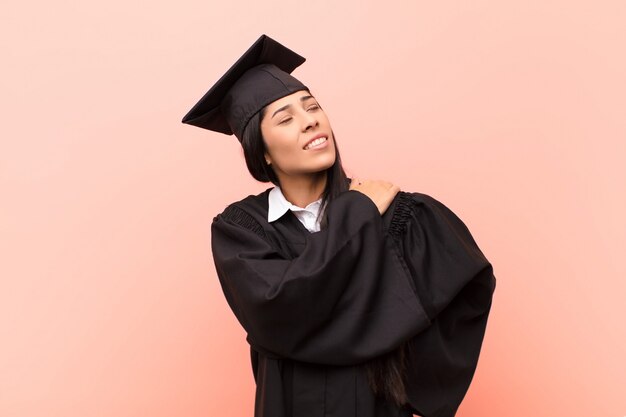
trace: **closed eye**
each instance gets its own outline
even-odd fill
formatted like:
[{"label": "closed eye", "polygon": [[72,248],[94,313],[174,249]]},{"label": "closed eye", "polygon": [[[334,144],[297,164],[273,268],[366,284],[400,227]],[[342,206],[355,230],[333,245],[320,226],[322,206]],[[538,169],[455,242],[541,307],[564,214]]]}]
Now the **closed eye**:
[{"label": "closed eye", "polygon": [[288,122],[293,118],[290,117],[288,117],[284,119],[279,122],[279,124],[284,124]]}]

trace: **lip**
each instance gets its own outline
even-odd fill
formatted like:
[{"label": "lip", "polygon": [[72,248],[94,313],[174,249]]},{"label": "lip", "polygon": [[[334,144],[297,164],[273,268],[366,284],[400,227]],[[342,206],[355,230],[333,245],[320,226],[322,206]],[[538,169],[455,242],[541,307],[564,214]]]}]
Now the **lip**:
[{"label": "lip", "polygon": [[305,149],[308,144],[317,139],[324,137],[326,137],[326,142],[324,142],[324,144],[318,146],[318,147],[310,149],[308,149],[309,150],[326,147],[329,139],[329,135],[322,133],[319,134],[313,137],[304,144],[302,148],[303,150],[307,150],[307,149]]}]

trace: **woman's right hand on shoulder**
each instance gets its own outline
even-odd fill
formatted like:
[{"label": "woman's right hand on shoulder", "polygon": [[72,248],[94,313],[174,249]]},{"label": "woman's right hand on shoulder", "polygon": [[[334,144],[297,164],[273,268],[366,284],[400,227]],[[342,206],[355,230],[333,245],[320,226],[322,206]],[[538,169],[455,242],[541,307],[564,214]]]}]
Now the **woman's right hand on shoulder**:
[{"label": "woman's right hand on shoulder", "polygon": [[381,215],[387,210],[397,193],[400,191],[400,187],[390,182],[381,180],[369,180],[353,178],[352,177],[349,189],[358,191],[369,197],[376,205]]}]

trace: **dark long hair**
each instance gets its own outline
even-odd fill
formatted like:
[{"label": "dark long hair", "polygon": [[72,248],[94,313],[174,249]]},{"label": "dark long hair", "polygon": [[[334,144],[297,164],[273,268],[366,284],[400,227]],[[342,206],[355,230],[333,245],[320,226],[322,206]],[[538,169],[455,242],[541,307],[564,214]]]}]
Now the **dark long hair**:
[{"label": "dark long hair", "polygon": [[[407,345],[403,345],[396,350],[365,363],[366,372],[371,389],[377,395],[400,406],[406,403],[406,396],[404,378],[407,357],[406,353]],[[242,136],[242,146],[247,167],[253,178],[261,182],[270,182],[277,186],[280,186],[279,180],[271,166],[267,164],[264,155],[267,149],[262,136],[260,125],[265,113],[265,107],[251,118],[244,130]],[[349,181],[342,166],[339,150],[335,140],[335,163],[326,170],[327,176],[326,186],[323,192],[319,215],[322,215],[320,226],[323,230],[327,225],[327,213],[325,209],[326,205],[341,193],[349,189]]]}]

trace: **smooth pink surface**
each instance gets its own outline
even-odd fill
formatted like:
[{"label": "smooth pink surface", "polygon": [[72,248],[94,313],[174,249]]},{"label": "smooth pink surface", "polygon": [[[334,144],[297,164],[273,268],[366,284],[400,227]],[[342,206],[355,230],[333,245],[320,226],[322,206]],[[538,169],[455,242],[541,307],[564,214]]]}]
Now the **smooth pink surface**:
[{"label": "smooth pink surface", "polygon": [[579,416],[626,416],[625,306],[626,188],[626,3],[618,1],[329,2],[131,2],[112,0],[105,2],[5,2],[2,7],[0,101],[0,417],[252,416],[254,388],[245,336],[222,296],[210,254],[210,222],[228,203],[267,188],[249,177],[236,139],[180,124],[182,116],[260,34],[265,32],[309,59],[293,73],[310,87],[329,114],[349,175],[395,181],[405,190],[430,194],[452,208],[466,223],[493,264],[498,285],[477,372],[458,417]]}]

